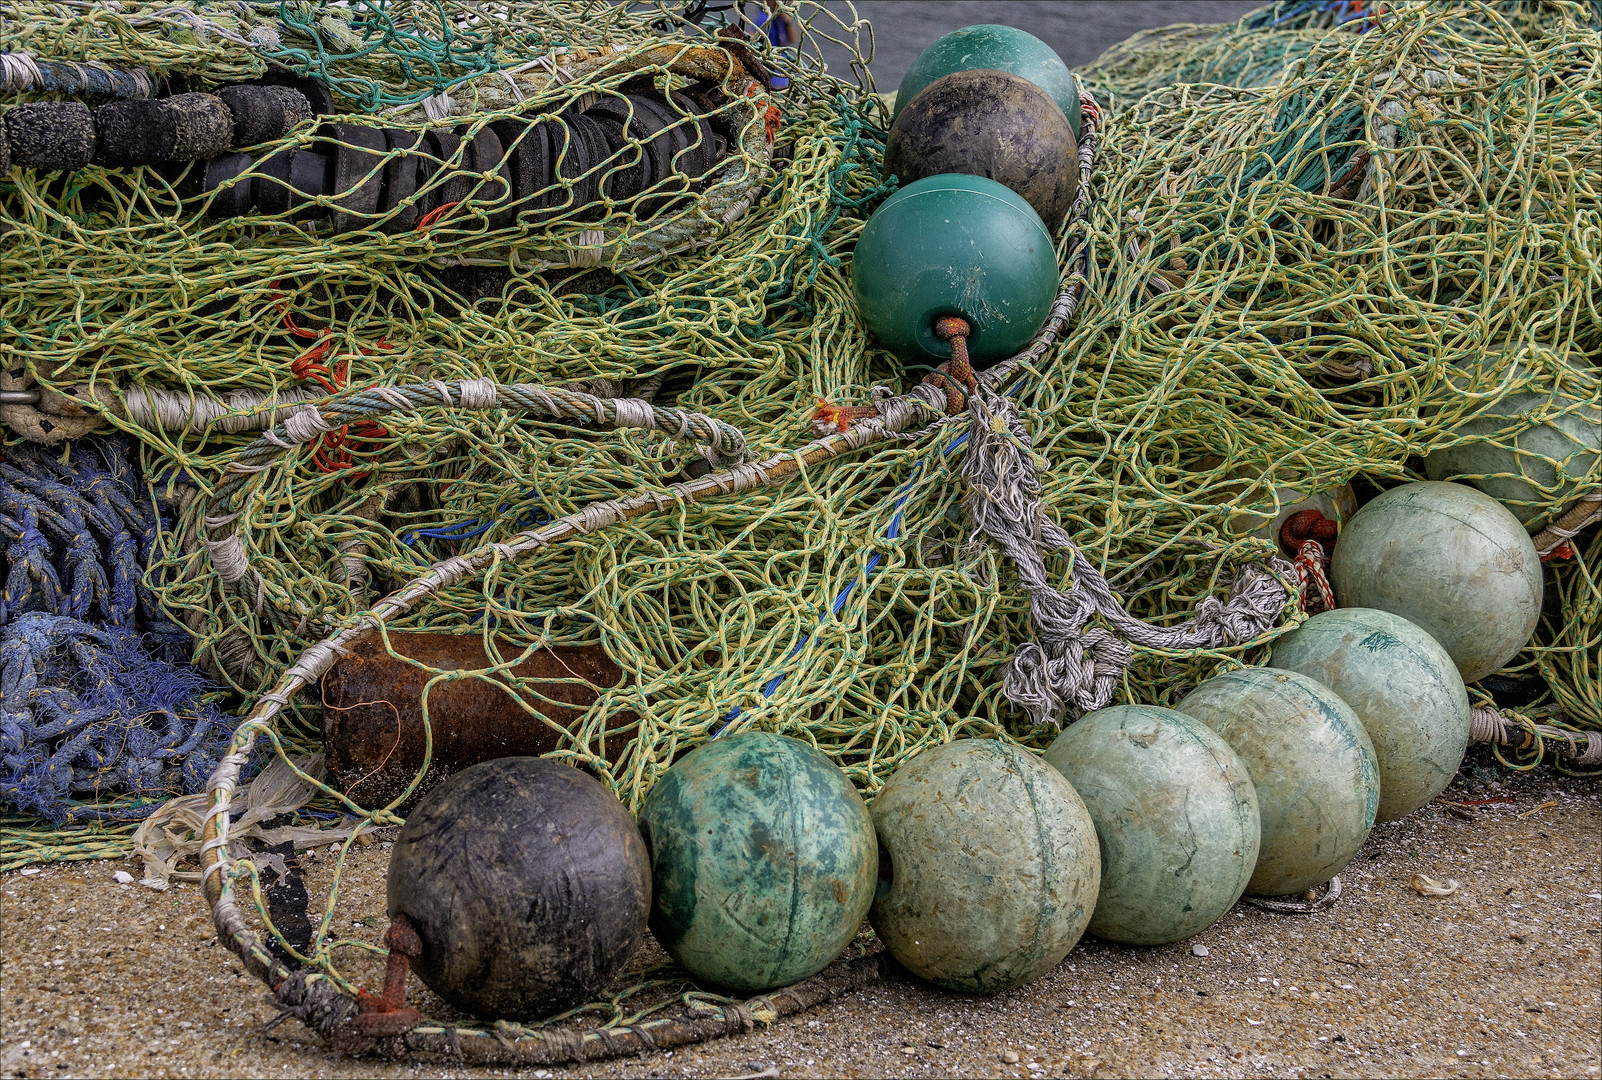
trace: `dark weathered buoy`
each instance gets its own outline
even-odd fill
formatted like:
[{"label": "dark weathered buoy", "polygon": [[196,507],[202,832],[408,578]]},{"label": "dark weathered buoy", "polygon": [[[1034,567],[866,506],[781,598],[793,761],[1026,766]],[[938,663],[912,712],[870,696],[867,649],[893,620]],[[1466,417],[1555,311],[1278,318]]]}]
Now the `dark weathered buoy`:
[{"label": "dark weathered buoy", "polygon": [[1210,927],[1240,898],[1253,874],[1259,853],[1260,823],[1257,795],[1247,769],[1227,743],[1201,722],[1170,709],[1137,705],[1107,708],[1084,716],[1055,739],[1044,758],[1068,778],[1094,820],[1102,856],[1102,890],[1088,930],[1099,937],[1126,944],[1155,945],[1184,940]]},{"label": "dark weathered buoy", "polygon": [[1269,665],[1302,674],[1332,689],[1353,709],[1371,738],[1379,770],[1380,792],[1377,821],[1392,821],[1410,814],[1440,794],[1453,779],[1467,749],[1470,730],[1470,705],[1464,683],[1448,653],[1423,629],[1396,614],[1369,608],[1342,607],[1320,613],[1273,643]]},{"label": "dark weathered buoy", "polygon": [[108,167],[123,168],[157,164],[172,159],[177,135],[177,115],[163,100],[147,99],[116,100],[99,106],[92,112],[96,141],[94,156],[95,163]]},{"label": "dark weathered buoy", "polygon": [[801,741],[764,732],[747,732],[709,742],[678,761],[651,790],[640,813],[640,829],[651,850],[655,897],[650,926],[659,943],[696,977],[746,994],[789,984],[823,970],[855,936],[872,900],[877,860],[873,826],[867,810],[846,776],[821,753]]},{"label": "dark weathered buoy", "polygon": [[87,107],[76,101],[25,102],[0,113],[0,138],[6,140],[10,165],[46,171],[72,171],[88,165],[93,158],[96,140],[94,123]]},{"label": "dark weathered buoy", "polygon": [[934,175],[957,173],[986,177],[1001,183],[1024,198],[1052,231],[1066,218],[1078,189],[1078,150],[1074,133],[1061,109],[1045,91],[1026,79],[1002,71],[975,69],[952,73],[934,81],[902,108],[887,137],[883,172],[896,175],[903,185]]},{"label": "dark weathered buoy", "polygon": [[173,145],[169,155],[172,160],[205,160],[229,150],[233,132],[233,118],[226,104],[214,94],[198,93],[182,93],[166,99],[162,102],[175,118]]},{"label": "dark weathered buoy", "polygon": [[385,134],[390,157],[384,166],[382,189],[379,202],[380,210],[390,215],[380,224],[381,231],[391,234],[405,233],[415,228],[419,219],[419,200],[415,198],[426,175],[422,167],[426,159],[423,152],[424,132],[405,129],[386,129]]},{"label": "dark weathered buoy", "polygon": [[978,68],[999,70],[1025,78],[1049,94],[1069,119],[1076,139],[1080,133],[1080,112],[1079,91],[1075,79],[1058,54],[1042,40],[1020,29],[1000,24],[981,24],[961,28],[942,36],[920,53],[904,75],[896,95],[896,114],[930,83],[954,72]]},{"label": "dark weathered buoy", "polygon": [[271,154],[262,161],[253,183],[253,196],[258,210],[265,215],[284,214],[299,210],[307,205],[313,197],[327,193],[329,162],[325,155],[298,147],[287,147]]},{"label": "dark weathered buoy", "polygon": [[1342,531],[1332,559],[1330,581],[1340,606],[1376,608],[1399,615],[1422,628],[1450,654],[1465,682],[1473,682],[1500,669],[1526,645],[1540,618],[1543,583],[1541,562],[1525,529],[1511,512],[1486,493],[1462,484],[1426,481],[1407,484],[1385,491],[1361,508]]},{"label": "dark weathered buoy", "polygon": [[1225,673],[1204,682],[1176,705],[1176,710],[1201,721],[1226,740],[1247,768],[1258,796],[1261,827],[1260,854],[1246,891],[1273,896],[1295,893],[1330,880],[1356,856],[1376,820],[1381,791],[1379,769],[1372,741],[1352,708],[1327,686],[1292,671],[1258,667]]},{"label": "dark weathered buoy", "polygon": [[943,175],[920,180],[898,190],[875,211],[861,233],[852,261],[852,281],[858,307],[870,331],[885,347],[910,363],[938,364],[952,357],[952,345],[935,334],[935,320],[943,316],[959,316],[968,322],[967,349],[977,368],[1011,356],[1026,346],[1045,321],[1057,292],[1058,274],[1054,245],[1038,214],[1020,196],[996,181],[977,176]]},{"label": "dark weathered buoy", "polygon": [[434,159],[426,164],[431,171],[430,181],[433,185],[419,202],[421,213],[425,216],[443,207],[457,205],[466,198],[471,188],[471,178],[465,175],[461,167],[452,161],[460,151],[462,141],[459,135],[444,129],[437,128],[428,130],[423,144],[425,151]]},{"label": "dark weathered buoy", "polygon": [[528,1019],[546,1017],[592,997],[620,972],[642,941],[651,899],[650,860],[633,821],[621,803],[595,779],[567,765],[531,757],[513,757],[474,766],[448,779],[409,815],[390,856],[387,913],[409,919],[422,943],[412,967],[432,990],[457,1007],[488,1019]]},{"label": "dark weathered buoy", "polygon": [[331,215],[333,232],[340,233],[368,228],[377,214],[383,182],[384,156],[388,150],[388,140],[383,129],[352,124],[330,123],[322,126],[320,148],[329,156],[331,164],[330,191],[338,197]]},{"label": "dark weathered buoy", "polygon": [[213,157],[194,167],[203,169],[202,190],[207,193],[216,192],[208,208],[209,215],[218,218],[236,217],[248,213],[254,201],[254,178],[235,180],[255,164],[247,154],[228,152]]},{"label": "dark weathered buoy", "polygon": [[311,106],[299,91],[283,86],[235,85],[218,88],[215,92],[228,108],[232,119],[230,147],[239,149],[280,139],[301,123],[311,118]]},{"label": "dark weathered buoy", "polygon": [[967,738],[927,750],[897,769],[875,800],[871,811],[881,846],[879,886],[871,914],[874,929],[894,957],[915,974],[945,988],[974,993],[995,993],[1029,983],[1056,967],[1080,939],[1097,901],[1102,865],[1091,818],[1069,782],[1026,750],[994,740]]},{"label": "dark weathered buoy", "polygon": [[549,210],[553,194],[548,190],[553,182],[553,165],[548,134],[549,122],[530,124],[519,120],[505,119],[491,122],[491,126],[508,152],[516,211],[520,218],[528,215],[538,221],[542,211]]}]

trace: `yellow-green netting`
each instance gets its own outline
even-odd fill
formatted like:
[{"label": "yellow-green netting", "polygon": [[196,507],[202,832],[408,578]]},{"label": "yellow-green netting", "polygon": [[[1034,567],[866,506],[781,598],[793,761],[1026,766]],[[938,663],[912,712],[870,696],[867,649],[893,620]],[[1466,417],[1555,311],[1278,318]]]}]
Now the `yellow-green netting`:
[{"label": "yellow-green netting", "polygon": [[[146,578],[170,614],[197,632],[196,658],[230,683],[241,713],[310,645],[440,560],[506,539],[532,523],[713,468],[693,437],[534,420],[519,410],[415,407],[288,450],[226,489],[225,466],[249,461],[255,430],[231,432],[221,406],[324,391],[314,375],[356,389],[483,379],[580,387],[601,398],[647,396],[737,428],[756,459],[805,444],[817,400],[864,402],[875,385],[905,386],[906,371],[868,340],[850,297],[850,250],[866,216],[890,188],[877,174],[886,118],[867,84],[837,79],[809,59],[763,54],[791,85],[778,93],[723,86],[742,133],[723,174],[673,213],[648,219],[626,204],[493,230],[493,179],[484,178],[481,211],[400,237],[373,227],[334,235],[262,218],[214,219],[153,171],[84,170],[67,179],[14,172],[0,184],[0,364],[133,434],[173,523]],[[1419,478],[1422,454],[1452,444],[1468,398],[1538,386],[1553,399],[1530,423],[1595,407],[1602,279],[1602,39],[1580,5],[1542,5],[1537,12],[1388,4],[1380,27],[1244,28],[1297,61],[1264,87],[1190,80],[1188,52],[1125,79],[1110,59],[1084,75],[1109,100],[1087,219],[1059,238],[1064,266],[1087,259],[1082,307],[1063,338],[1026,367],[1019,395],[1048,508],[1142,619],[1177,624],[1276,546],[1241,523],[1271,517],[1283,491]],[[604,692],[558,753],[599,773],[634,807],[679,751],[736,722],[813,741],[868,792],[918,749],[963,733],[1041,740],[1003,696],[1002,669],[1031,632],[1025,594],[993,547],[972,538],[962,508],[960,425],[838,457],[788,482],[658,511],[497,564],[385,626],[494,635],[506,660],[535,644],[601,644],[630,680]],[[448,84],[453,124],[556,114],[587,92],[613,93],[643,71],[663,81],[704,79],[708,37],[656,9],[574,4],[511,5],[498,22],[481,5],[392,5],[366,41],[316,64],[360,123],[425,125],[417,110]],[[1547,571],[1555,602],[1514,670],[1537,672],[1550,690],[1525,717],[1602,730],[1602,543],[1593,529]],[[271,48],[189,35],[172,17],[144,27],[129,4],[115,34],[94,36],[106,10],[52,6],[63,57],[166,68],[211,85],[246,75],[299,39],[275,4],[250,8],[281,32]],[[1289,602],[1276,630],[1225,649],[1136,651],[1116,700],[1169,704],[1222,666],[1262,660],[1268,640],[1302,618]],[[396,54],[442,36],[441,12],[494,44],[434,76]],[[312,749],[320,726],[316,696],[303,693],[274,733],[284,748]],[[564,80],[531,63],[557,47],[623,46]],[[801,25],[865,49],[866,35],[849,15],[799,4]],[[627,710],[641,719],[622,756],[600,754],[605,718]],[[204,543],[239,536],[245,576],[225,583]],[[337,970],[339,941],[329,925],[315,943],[318,970]],[[1549,518],[1587,490],[1568,484],[1539,495]],[[522,102],[507,99],[499,69],[520,69]],[[1564,465],[1594,490],[1582,446]],[[1059,586],[1072,580],[1067,560],[1047,559]]]}]

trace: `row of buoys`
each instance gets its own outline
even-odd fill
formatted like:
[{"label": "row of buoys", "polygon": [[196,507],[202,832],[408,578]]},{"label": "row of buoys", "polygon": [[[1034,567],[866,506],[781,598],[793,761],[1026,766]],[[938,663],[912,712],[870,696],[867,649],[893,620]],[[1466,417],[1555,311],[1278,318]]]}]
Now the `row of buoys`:
[{"label": "row of buoys", "polygon": [[857,304],[871,333],[886,348],[911,364],[938,363],[952,357],[952,343],[934,332],[935,320],[956,315],[967,323],[966,346],[971,363],[980,368],[1022,350],[1045,323],[1058,289],[1059,276],[1053,237],[1073,204],[1079,181],[1077,140],[1081,124],[1079,92],[1070,72],[1050,46],[1023,31],[998,24],[966,27],[940,38],[920,54],[901,83],[886,146],[884,173],[898,177],[901,187],[874,211],[864,228],[853,256],[852,279]]},{"label": "row of buoys", "polygon": [[[417,970],[438,993],[471,1012],[506,1017],[546,1016],[594,993],[627,962],[648,924],[664,947],[698,979],[745,994],[795,982],[822,969],[848,944],[865,914],[891,953],[913,973],[947,988],[987,994],[1026,983],[1058,965],[1086,930],[1113,942],[1152,945],[1184,940],[1216,922],[1243,894],[1290,895],[1331,879],[1355,857],[1375,823],[1411,814],[1446,789],[1467,748],[1470,706],[1459,665],[1436,637],[1395,611],[1346,606],[1318,614],[1274,643],[1268,667],[1231,670],[1203,683],[1171,709],[1131,704],[1093,712],[1064,731],[1041,756],[994,740],[963,740],[926,750],[892,775],[869,810],[838,767],[800,740],[754,731],[716,740],[676,762],[648,795],[637,827],[600,783],[571,768],[528,757],[473,766],[440,786],[413,812],[394,850],[389,912],[410,918],[424,943]],[[1457,574],[1491,573],[1526,536],[1510,513],[1474,489],[1427,482],[1395,489],[1358,512],[1341,544],[1392,518],[1391,502],[1470,522],[1490,544],[1411,568],[1415,594],[1452,591]],[[1405,537],[1410,546],[1454,550],[1463,538],[1440,522]]]},{"label": "row of buoys", "polygon": [[277,85],[236,84],[219,88],[213,93],[183,93],[164,98],[135,98],[112,101],[92,109],[77,100],[25,102],[0,114],[0,174],[14,165],[44,171],[72,171],[94,164],[116,168],[205,159],[229,150],[279,139],[313,116],[313,107],[299,89]]}]

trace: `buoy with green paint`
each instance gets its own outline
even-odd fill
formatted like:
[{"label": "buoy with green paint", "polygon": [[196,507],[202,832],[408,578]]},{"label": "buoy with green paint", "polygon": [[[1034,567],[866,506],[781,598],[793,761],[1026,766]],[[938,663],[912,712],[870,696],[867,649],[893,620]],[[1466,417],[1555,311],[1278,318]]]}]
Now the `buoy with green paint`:
[{"label": "buoy with green paint", "polygon": [[929,45],[914,61],[903,78],[896,94],[895,115],[931,82],[955,72],[976,69],[992,69],[1017,75],[1037,85],[1052,97],[1069,121],[1076,140],[1080,134],[1079,89],[1073,75],[1057,53],[1042,40],[1022,30],[1001,24],[981,24],[965,27],[948,33]]},{"label": "buoy with green paint", "polygon": [[1054,245],[1041,219],[1023,198],[998,182],[977,176],[950,174],[928,177],[901,188],[874,212],[861,233],[852,261],[852,283],[859,310],[873,335],[888,349],[911,363],[938,364],[952,357],[952,344],[935,333],[935,320],[954,315],[968,322],[967,351],[976,368],[1020,352],[1044,324],[1057,294],[1058,270]]},{"label": "buoy with green paint", "polygon": [[1449,785],[1467,749],[1470,727],[1470,704],[1463,681],[1447,651],[1422,628],[1395,614],[1368,608],[1343,607],[1320,613],[1273,643],[1269,666],[1302,674],[1332,689],[1353,709],[1371,738],[1381,779],[1377,821],[1394,821],[1427,804]]},{"label": "buoy with green paint", "polygon": [[[1563,510],[1582,485],[1602,483],[1602,371],[1580,359],[1532,346],[1510,368],[1511,380],[1531,379],[1531,385],[1513,392],[1490,396],[1452,429],[1452,437],[1469,440],[1431,452],[1425,459],[1425,471],[1431,480],[1464,480],[1500,501],[1531,531],[1539,530]],[[1452,380],[1458,394],[1470,383],[1466,375]],[[1500,357],[1492,352],[1486,366]]]},{"label": "buoy with green paint", "polygon": [[1274,896],[1299,892],[1334,877],[1355,857],[1375,822],[1381,791],[1378,764],[1373,743],[1353,709],[1330,688],[1294,671],[1257,667],[1228,672],[1203,682],[1176,706],[1176,710],[1204,723],[1228,742],[1250,774],[1258,797],[1261,827],[1260,853],[1246,892]]},{"label": "buoy with green paint", "polygon": [[1114,706],[1088,714],[1057,737],[1045,753],[1045,761],[1063,773],[1081,797],[1094,822],[1102,853],[1102,892],[1089,926],[1091,934],[1124,944],[1157,945],[1186,939],[1210,927],[1239,899],[1251,879],[1260,851],[1260,822],[1257,796],[1247,769],[1227,743],[1200,721],[1171,709],[1143,705]]},{"label": "buoy with green paint", "polygon": [[989,994],[1027,984],[1056,967],[1080,939],[1097,900],[1101,864],[1094,828],[1081,800],[1064,777],[1025,750],[992,739],[965,739],[924,751],[893,774],[871,806],[882,850],[879,887],[871,913],[873,927],[892,955],[916,975],[948,989]]},{"label": "buoy with green paint", "polygon": [[878,851],[868,810],[844,773],[814,748],[798,740],[765,732],[747,732],[712,741],[679,760],[651,790],[640,813],[640,830],[650,848],[654,887],[650,929],[666,950],[697,978],[743,993],[759,992],[805,979],[826,967],[854,937],[873,899]]},{"label": "buoy with green paint", "polygon": [[1524,527],[1512,513],[1489,495],[1466,485],[1429,481],[1406,484],[1380,494],[1358,511],[1343,529],[1333,555],[1330,580],[1340,606],[1375,608],[1397,614],[1421,627],[1451,655],[1464,681],[1471,683],[1500,669],[1526,645],[1541,614],[1542,574],[1541,562]]}]

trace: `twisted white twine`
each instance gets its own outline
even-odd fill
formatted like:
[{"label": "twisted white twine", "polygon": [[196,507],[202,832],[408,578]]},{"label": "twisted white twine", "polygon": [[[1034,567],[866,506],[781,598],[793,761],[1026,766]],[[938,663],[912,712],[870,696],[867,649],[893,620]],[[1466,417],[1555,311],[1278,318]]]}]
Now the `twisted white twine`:
[{"label": "twisted white twine", "polygon": [[[1054,724],[1109,705],[1120,678],[1134,656],[1130,641],[1145,648],[1174,650],[1215,649],[1251,640],[1272,627],[1295,594],[1280,579],[1294,571],[1283,559],[1274,559],[1269,569],[1250,564],[1239,571],[1227,602],[1211,596],[1202,601],[1194,618],[1177,626],[1157,627],[1128,614],[1105,578],[1065,532],[1045,515],[1040,500],[1040,483],[1032,462],[1030,437],[1012,399],[982,387],[970,400],[969,446],[961,469],[969,488],[964,503],[974,527],[998,545],[1015,566],[1030,599],[1031,622],[1038,640],[1018,646],[1004,676],[1003,693],[1036,724]],[[1073,583],[1065,594],[1050,585],[1042,557],[1048,550],[1063,550],[1071,555]],[[1109,627],[1087,625],[1097,613]]]}]

